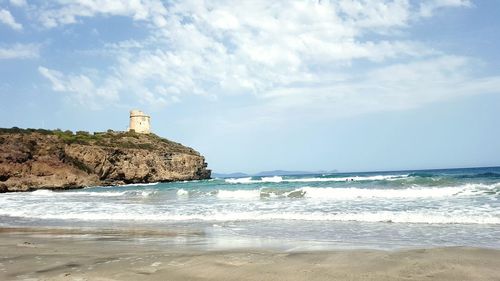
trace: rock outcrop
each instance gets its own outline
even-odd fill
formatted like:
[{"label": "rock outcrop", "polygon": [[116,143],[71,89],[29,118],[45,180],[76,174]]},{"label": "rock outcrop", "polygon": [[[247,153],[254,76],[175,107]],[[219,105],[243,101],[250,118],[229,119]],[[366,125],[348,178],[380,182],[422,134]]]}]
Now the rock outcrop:
[{"label": "rock outcrop", "polygon": [[153,134],[139,134],[131,132],[113,132],[89,134],[85,132],[55,131],[12,128],[14,129],[0,129],[0,192],[21,191],[27,191],[39,189],[69,189],[100,185],[116,185],[134,183],[141,183],[209,179],[211,171],[207,169],[204,157],[191,148],[159,137]]}]

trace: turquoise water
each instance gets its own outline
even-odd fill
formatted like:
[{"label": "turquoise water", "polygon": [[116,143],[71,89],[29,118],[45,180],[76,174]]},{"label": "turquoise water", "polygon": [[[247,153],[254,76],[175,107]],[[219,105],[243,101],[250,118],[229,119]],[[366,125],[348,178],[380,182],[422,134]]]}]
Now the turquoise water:
[{"label": "turquoise water", "polygon": [[445,246],[475,246],[500,248],[500,167],[487,168],[355,173],[216,179],[201,181],[108,187],[96,187],[79,190],[59,192],[41,190],[29,193],[0,194],[0,226],[54,226],[119,228],[126,227],[162,229],[185,228],[198,230],[204,234],[200,243],[223,247],[283,246],[289,248],[387,248]]}]

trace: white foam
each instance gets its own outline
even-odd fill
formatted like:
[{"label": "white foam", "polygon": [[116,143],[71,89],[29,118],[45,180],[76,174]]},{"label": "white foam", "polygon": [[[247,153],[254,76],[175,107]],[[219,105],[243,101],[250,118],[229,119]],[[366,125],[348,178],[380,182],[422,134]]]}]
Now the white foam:
[{"label": "white foam", "polygon": [[366,181],[387,180],[391,181],[405,178],[409,175],[378,175],[376,176],[361,176],[349,177],[327,178],[307,178],[291,179],[287,179],[284,181],[289,182],[338,182],[361,181]]},{"label": "white foam", "polygon": [[217,197],[221,199],[256,199],[260,198],[260,190],[256,189],[258,190],[252,189],[254,190],[219,190],[217,193]]},{"label": "white foam", "polygon": [[36,190],[30,193],[30,195],[43,196],[51,196],[55,194],[56,194],[56,193],[50,190],[42,189],[38,190]]},{"label": "white foam", "polygon": [[186,190],[181,188],[182,189],[180,189],[175,193],[179,196],[186,196],[190,193]]},{"label": "white foam", "polygon": [[150,197],[152,195],[156,194],[156,191],[154,190],[143,190],[145,191],[141,191],[140,194],[142,197],[147,198],[145,197]]},{"label": "white foam", "polygon": [[246,177],[244,178],[235,178],[225,179],[225,182],[235,184],[239,184],[237,183],[243,184],[256,182],[250,177]]},{"label": "white foam", "polygon": [[487,216],[476,214],[463,214],[459,215],[455,214],[451,214],[447,215],[433,212],[408,212],[381,211],[377,212],[348,213],[334,214],[315,213],[307,214],[279,214],[276,216],[270,215],[267,219],[307,220],[316,221],[347,221],[370,222],[383,222],[406,223],[448,224],[500,224],[500,218],[493,216]]},{"label": "white foam", "polygon": [[378,175],[374,176],[365,176],[343,177],[325,177],[317,178],[319,177],[305,178],[300,178],[284,179],[280,176],[267,177],[263,177],[260,179],[255,179],[255,180],[250,177],[242,178],[234,178],[226,179],[225,182],[233,184],[243,184],[266,183],[270,183],[293,182],[338,182],[361,181],[368,181],[385,180],[392,181],[408,177],[408,175]]},{"label": "white foam", "polygon": [[500,184],[491,185],[479,184],[464,184],[466,185],[447,187],[417,187],[401,189],[379,189],[357,188],[317,187],[304,187],[291,190],[270,189],[266,188],[247,190],[236,190],[232,191],[222,190],[218,191],[228,198],[259,198],[258,193],[263,197],[292,197],[298,198],[301,197],[319,200],[343,200],[374,199],[404,199],[427,198],[438,198],[468,196],[476,196],[495,188]]},{"label": "white foam", "polygon": [[459,193],[466,189],[463,187],[451,187],[429,188],[419,188],[397,189],[372,189],[350,188],[323,188],[306,187],[299,189],[305,192],[304,197],[309,198],[320,199],[351,200],[356,199],[379,198],[425,198],[448,197],[461,194]]},{"label": "white foam", "polygon": [[[212,213],[178,214],[174,213],[168,214],[138,213],[130,212],[125,212],[105,213],[101,212],[83,213],[45,213],[35,217],[45,219],[81,220],[102,221],[110,220],[119,221],[194,221],[258,221],[281,220],[320,221],[333,221],[378,222],[405,223],[440,224],[500,224],[500,217],[495,215],[479,214],[463,212],[459,214],[444,214],[437,212],[426,211],[420,212],[388,211],[332,214],[320,212],[305,213],[295,212],[276,212],[276,213],[252,211],[246,212],[218,212]],[[17,217],[32,217],[31,215],[20,211],[7,214],[0,211],[0,215],[7,215]]]},{"label": "white foam", "polygon": [[114,191],[98,192],[94,192],[76,191],[72,191],[70,192],[57,192],[58,197],[59,196],[82,196],[101,197],[115,197],[122,196],[128,194],[130,194],[130,192],[124,191],[118,192]]},{"label": "white foam", "polygon": [[147,197],[153,195],[157,191],[148,189],[149,190],[138,190],[116,191],[60,191],[42,190],[38,190],[31,192],[31,196],[47,196],[68,197],[76,197],[80,196],[89,197],[108,197],[131,196],[138,196]]},{"label": "white foam", "polygon": [[[40,190],[29,193],[10,193],[0,195],[0,216],[35,218],[36,219],[88,220],[92,221],[111,220],[124,221],[128,220],[175,221],[188,221],[192,220],[211,221],[266,220],[345,221],[419,223],[440,224],[456,223],[487,224],[500,224],[500,210],[497,202],[499,183],[492,184],[465,184],[460,186],[440,187],[425,187],[377,189],[322,187],[282,188],[261,188],[243,189],[215,190],[177,189],[177,196],[173,198],[166,197],[170,204],[148,200],[140,203],[141,199],[162,191],[154,188],[112,191],[105,189],[59,192]],[[189,194],[188,190],[192,192],[206,192],[204,196],[178,198]],[[305,197],[299,200],[286,198],[293,194],[295,198]],[[407,211],[406,206],[412,206],[411,211]],[[185,205],[187,198],[191,201]]]},{"label": "white foam", "polygon": [[283,178],[279,176],[274,176],[270,177],[262,177],[261,182],[271,182],[276,183],[283,182]]},{"label": "white foam", "polygon": [[158,182],[154,182],[152,183],[140,183],[130,184],[120,185],[123,186],[129,187],[140,186],[138,187],[143,186],[152,186],[157,185],[160,183]]},{"label": "white foam", "polygon": [[[467,184],[458,186],[442,187],[415,187],[400,189],[388,189],[350,188],[345,187],[341,188],[333,187],[304,187],[286,191],[280,192],[280,189],[273,190],[269,190],[265,188],[253,189],[224,190],[212,191],[205,193],[209,196],[214,195],[221,199],[258,199],[263,195],[270,197],[286,197],[293,193],[301,193],[304,195],[298,197],[321,200],[351,200],[375,198],[382,199],[403,198],[438,198],[464,196],[476,196],[500,187],[500,183],[490,185],[484,184]],[[70,191],[56,192],[48,190],[39,190],[29,193],[32,196],[40,196],[44,197],[53,196],[61,197],[72,196],[95,197],[109,197],[132,196],[148,197],[157,193],[157,190],[151,189],[139,190],[111,191]],[[184,189],[180,189],[176,192],[178,196],[185,196],[190,193]],[[268,182],[278,181],[280,177],[267,178]]]},{"label": "white foam", "polygon": [[488,184],[466,184],[462,186],[463,190],[458,193],[457,195],[467,196],[471,196],[480,194],[484,192],[489,192],[498,188],[500,188],[500,183],[495,183],[497,184],[486,185]]}]

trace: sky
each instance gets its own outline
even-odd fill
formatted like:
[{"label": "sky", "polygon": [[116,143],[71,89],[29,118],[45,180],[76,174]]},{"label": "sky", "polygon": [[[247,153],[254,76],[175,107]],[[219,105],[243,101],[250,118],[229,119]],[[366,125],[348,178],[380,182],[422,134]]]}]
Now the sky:
[{"label": "sky", "polygon": [[251,0],[245,1],[75,0],[31,1],[23,0],[0,0],[0,127],[11,127],[98,131],[127,129],[129,110],[137,108],[151,115],[153,133],[195,148],[205,156],[209,167],[217,172],[253,172],[278,169],[315,171],[320,170],[363,171],[492,166],[500,166],[500,1],[446,0],[393,0],[283,1]]}]

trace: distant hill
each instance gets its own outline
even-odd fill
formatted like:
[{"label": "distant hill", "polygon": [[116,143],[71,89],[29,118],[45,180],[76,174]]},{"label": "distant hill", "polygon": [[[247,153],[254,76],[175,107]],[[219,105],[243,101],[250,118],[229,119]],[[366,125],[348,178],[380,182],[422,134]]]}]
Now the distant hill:
[{"label": "distant hill", "polygon": [[248,177],[251,176],[245,173],[238,172],[232,173],[216,173],[214,172],[211,174],[213,178],[235,178]]}]

